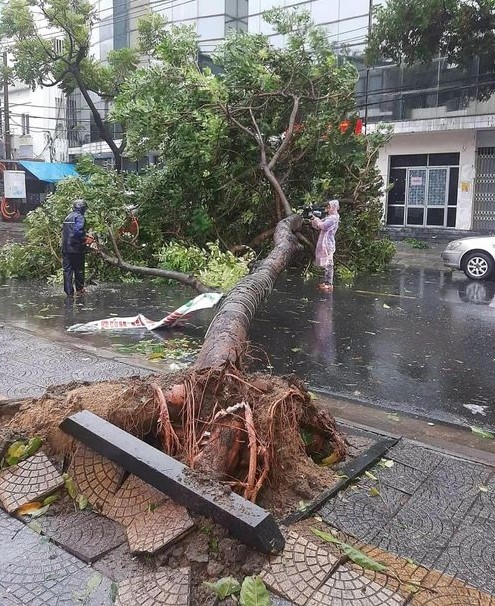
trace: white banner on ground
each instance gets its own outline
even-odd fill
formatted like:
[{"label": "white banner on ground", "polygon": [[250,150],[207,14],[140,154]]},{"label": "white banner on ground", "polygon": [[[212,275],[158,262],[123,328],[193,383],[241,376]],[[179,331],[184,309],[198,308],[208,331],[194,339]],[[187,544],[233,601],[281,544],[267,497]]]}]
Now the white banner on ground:
[{"label": "white banner on ground", "polygon": [[223,296],[221,293],[204,293],[189,301],[159,321],[154,321],[150,320],[141,314],[131,317],[125,317],[121,318],[117,317],[94,321],[84,324],[75,324],[67,329],[68,332],[94,332],[104,330],[143,329],[144,328],[152,331],[164,327],[171,327],[181,321],[185,320],[193,313],[200,310],[214,307]]}]

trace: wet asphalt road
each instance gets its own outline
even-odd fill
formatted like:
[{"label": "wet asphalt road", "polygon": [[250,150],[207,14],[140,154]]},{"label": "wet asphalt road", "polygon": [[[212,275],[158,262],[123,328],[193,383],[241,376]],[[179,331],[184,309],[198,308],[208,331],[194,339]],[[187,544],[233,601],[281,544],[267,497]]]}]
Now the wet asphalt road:
[{"label": "wet asphalt road", "polygon": [[[391,413],[409,412],[435,420],[495,428],[495,349],[492,344],[495,325],[495,283],[476,283],[467,281],[462,274],[419,268],[395,268],[385,275],[358,279],[352,288],[337,287],[333,294],[322,294],[317,291],[314,280],[306,282],[298,275],[282,276],[270,298],[263,305],[252,328],[252,339],[259,367],[272,369],[278,373],[295,373],[307,379],[312,389],[371,403],[389,409]],[[41,332],[47,328],[63,333],[68,325],[112,316],[129,316],[141,312],[153,319],[158,319],[190,298],[190,291],[176,287],[151,285],[146,291],[140,283],[98,288],[76,303],[66,303],[58,288],[11,282],[0,287],[0,321],[33,328]],[[135,332],[131,334],[67,334],[67,339],[79,339],[93,345],[111,348],[142,339],[153,339],[150,333]],[[200,343],[212,315],[210,310],[194,316],[194,324],[183,329],[161,334],[162,339],[185,337],[196,344]]]}]

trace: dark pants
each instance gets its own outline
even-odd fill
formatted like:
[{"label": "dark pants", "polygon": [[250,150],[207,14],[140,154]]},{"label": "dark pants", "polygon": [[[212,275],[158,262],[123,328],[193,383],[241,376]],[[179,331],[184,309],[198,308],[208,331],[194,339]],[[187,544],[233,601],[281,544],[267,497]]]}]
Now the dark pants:
[{"label": "dark pants", "polygon": [[64,291],[68,296],[72,296],[74,293],[74,281],[76,291],[80,291],[84,288],[85,274],[85,253],[63,253],[63,261],[62,261],[64,281]]}]

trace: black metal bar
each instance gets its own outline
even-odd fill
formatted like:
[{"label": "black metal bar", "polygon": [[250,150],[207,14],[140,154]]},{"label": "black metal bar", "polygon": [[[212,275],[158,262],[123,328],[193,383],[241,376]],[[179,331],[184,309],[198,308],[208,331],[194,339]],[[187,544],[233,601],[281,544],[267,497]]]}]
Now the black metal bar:
[{"label": "black metal bar", "polygon": [[346,465],[342,468],[341,472],[343,479],[329,489],[321,493],[303,509],[290,514],[280,522],[286,526],[298,522],[312,515],[318,510],[330,499],[346,488],[359,476],[372,466],[380,459],[398,442],[400,438],[387,438],[374,444],[357,458]]},{"label": "black metal bar", "polygon": [[230,489],[207,477],[192,470],[178,461],[89,411],[82,411],[67,418],[61,423],[60,428],[105,457],[111,460],[187,508],[209,517],[223,526],[238,540],[264,553],[277,553],[283,549],[285,542],[279,527],[270,513],[229,490]]}]

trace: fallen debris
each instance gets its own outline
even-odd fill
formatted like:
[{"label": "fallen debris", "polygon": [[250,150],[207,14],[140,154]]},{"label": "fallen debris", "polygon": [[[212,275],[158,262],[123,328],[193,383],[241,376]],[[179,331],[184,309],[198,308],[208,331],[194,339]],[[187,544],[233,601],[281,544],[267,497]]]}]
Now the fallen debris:
[{"label": "fallen debris", "polygon": [[84,324],[78,323],[67,328],[67,332],[95,332],[103,330],[113,330],[146,329],[150,331],[156,330],[160,328],[171,327],[186,319],[193,313],[205,309],[212,308],[219,302],[223,295],[219,293],[203,293],[183,305],[159,321],[154,321],[150,320],[141,314],[131,317],[125,317],[121,318],[117,317],[94,321]]}]

